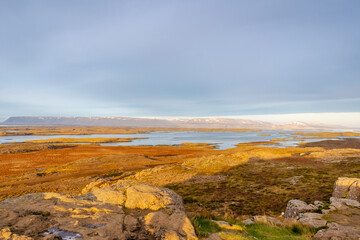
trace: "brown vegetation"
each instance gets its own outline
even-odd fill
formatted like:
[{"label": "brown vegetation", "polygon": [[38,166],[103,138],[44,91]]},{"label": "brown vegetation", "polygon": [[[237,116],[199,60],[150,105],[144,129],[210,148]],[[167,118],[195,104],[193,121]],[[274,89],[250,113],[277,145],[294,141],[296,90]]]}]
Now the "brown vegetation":
[{"label": "brown vegetation", "polygon": [[294,135],[311,136],[343,136],[347,137],[356,136],[360,136],[360,133],[350,132],[322,132],[308,133],[300,132],[296,132],[291,135]]},{"label": "brown vegetation", "polygon": [[30,143],[4,144],[0,145],[0,199],[21,195],[32,192],[58,192],[78,195],[84,186],[97,179],[105,183],[120,180],[132,181],[170,187],[184,198],[186,211],[191,215],[200,215],[240,219],[247,215],[279,215],[285,208],[287,201],[294,198],[310,202],[314,200],[328,200],[331,194],[333,183],[340,176],[354,177],[360,175],[360,139],[347,139],[345,140],[331,140],[305,144],[300,147],[290,147],[284,148],[257,146],[258,143],[239,144],[237,148],[225,150],[216,150],[210,144],[186,143],[179,146],[101,146],[94,144],[83,145]]},{"label": "brown vegetation", "polygon": [[246,129],[226,129],[218,128],[220,129],[198,128],[163,128],[145,127],[141,128],[123,127],[107,127],[85,126],[18,126],[16,127],[0,126],[0,136],[5,136],[28,135],[79,135],[102,134],[128,134],[147,133],[157,131],[197,131],[201,132],[224,131],[237,132],[256,131],[260,131],[262,130]]},{"label": "brown vegetation", "polygon": [[132,140],[139,139],[145,139],[143,138],[55,138],[51,139],[46,139],[34,140],[24,141],[24,143],[108,143],[127,142],[131,142]]},{"label": "brown vegetation", "polygon": [[278,145],[279,143],[275,141],[256,141],[256,142],[240,143],[239,143],[235,146],[250,146],[265,145]]},{"label": "brown vegetation", "polygon": [[336,149],[347,148],[360,149],[360,139],[352,138],[344,138],[346,139],[336,140],[327,140],[316,142],[314,142],[304,143],[299,146],[303,147],[321,147],[325,149]]}]

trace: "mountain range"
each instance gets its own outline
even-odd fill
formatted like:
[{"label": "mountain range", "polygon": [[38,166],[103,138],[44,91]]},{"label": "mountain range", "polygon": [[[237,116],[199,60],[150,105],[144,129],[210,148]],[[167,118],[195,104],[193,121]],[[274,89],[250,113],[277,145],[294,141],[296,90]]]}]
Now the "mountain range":
[{"label": "mountain range", "polygon": [[0,124],[3,125],[44,126],[105,126],[128,127],[155,127],[178,128],[238,128],[273,130],[315,130],[338,129],[345,129],[341,126],[327,125],[319,123],[295,122],[284,124],[274,124],[269,122],[254,120],[227,118],[145,118],[123,117],[53,117],[24,116],[20,117],[11,117]]}]

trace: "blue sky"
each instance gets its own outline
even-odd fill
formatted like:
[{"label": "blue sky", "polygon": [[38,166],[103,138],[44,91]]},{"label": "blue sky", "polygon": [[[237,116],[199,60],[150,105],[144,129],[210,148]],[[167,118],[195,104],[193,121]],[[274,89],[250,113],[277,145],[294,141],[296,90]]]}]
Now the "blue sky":
[{"label": "blue sky", "polygon": [[64,1],[25,1],[0,1],[0,119],[12,116],[36,115],[69,116],[235,116],[241,115],[346,112],[360,112],[360,0],[339,1],[329,0],[257,0],[215,1],[211,0],[187,1],[94,1],[90,0]]}]

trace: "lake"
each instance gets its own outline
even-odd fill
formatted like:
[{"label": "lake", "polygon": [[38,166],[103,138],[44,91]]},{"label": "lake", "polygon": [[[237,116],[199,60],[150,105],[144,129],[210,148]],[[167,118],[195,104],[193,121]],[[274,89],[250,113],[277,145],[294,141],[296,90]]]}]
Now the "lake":
[{"label": "lake", "polygon": [[[34,140],[58,138],[99,138],[103,137],[110,138],[127,138],[138,137],[147,139],[136,139],[131,142],[119,143],[105,143],[100,145],[111,146],[152,145],[177,145],[185,142],[198,143],[207,143],[214,144],[219,149],[226,149],[235,147],[235,144],[259,141],[269,141],[275,138],[279,138],[294,139],[290,141],[279,141],[279,145],[273,145],[280,147],[295,146],[301,142],[309,142],[320,141],[324,139],[306,139],[303,141],[295,140],[301,136],[291,134],[295,131],[272,131],[250,132],[231,132],[227,131],[219,132],[218,131],[212,132],[182,131],[157,131],[157,132],[134,134],[103,134],[81,135],[43,135],[35,136],[37,135],[17,136],[0,136],[0,143],[20,142],[30,140]],[[260,134],[269,134],[269,136],[258,135]]]}]

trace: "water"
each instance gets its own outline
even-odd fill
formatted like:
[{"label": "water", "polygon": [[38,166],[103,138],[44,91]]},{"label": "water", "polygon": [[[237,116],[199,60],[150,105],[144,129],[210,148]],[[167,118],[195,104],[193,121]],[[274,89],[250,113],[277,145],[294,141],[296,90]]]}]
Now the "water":
[{"label": "water", "polygon": [[61,237],[61,239],[66,240],[75,240],[81,238],[83,238],[83,236],[79,233],[74,232],[66,230],[63,230],[56,227],[52,227],[54,228],[50,228],[46,233],[45,231],[44,235],[56,235]]},{"label": "water", "polygon": [[[278,141],[280,145],[273,145],[280,147],[295,146],[301,142],[311,142],[320,141],[324,139],[306,139],[303,141],[295,140],[301,136],[292,135],[293,131],[272,131],[250,132],[208,132],[186,131],[160,131],[156,132],[135,134],[104,134],[82,135],[47,135],[45,136],[41,135],[37,136],[33,135],[23,136],[0,136],[0,143],[21,142],[23,141],[58,138],[102,138],[100,137],[109,138],[130,138],[135,137],[147,139],[136,139],[131,142],[119,143],[105,143],[100,145],[109,146],[123,146],[146,145],[177,145],[185,142],[198,143],[207,143],[214,144],[219,149],[226,149],[235,147],[235,144],[259,141],[270,141],[271,139],[278,138],[293,139],[290,141]],[[270,134],[270,136],[259,136],[259,134]]]}]

